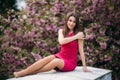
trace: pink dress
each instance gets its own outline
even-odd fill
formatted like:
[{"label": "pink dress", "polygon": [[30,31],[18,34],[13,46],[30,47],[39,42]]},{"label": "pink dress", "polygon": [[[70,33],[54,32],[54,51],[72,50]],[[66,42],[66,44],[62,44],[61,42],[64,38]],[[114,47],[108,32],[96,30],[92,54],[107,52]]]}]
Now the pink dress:
[{"label": "pink dress", "polygon": [[[78,41],[76,40],[73,41],[66,44],[61,45],[61,51],[54,55],[56,56],[56,57],[64,60],[64,66],[62,70],[59,71],[72,71],[76,68],[77,64],[77,59],[78,45]],[[71,35],[70,33],[68,37],[70,37],[74,35],[74,33],[71,33]]]}]

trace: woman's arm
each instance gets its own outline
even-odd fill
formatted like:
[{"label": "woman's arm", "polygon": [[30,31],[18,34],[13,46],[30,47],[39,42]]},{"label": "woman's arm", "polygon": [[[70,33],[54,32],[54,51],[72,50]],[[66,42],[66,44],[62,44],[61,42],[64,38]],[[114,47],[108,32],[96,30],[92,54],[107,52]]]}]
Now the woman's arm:
[{"label": "woman's arm", "polygon": [[84,40],[79,39],[78,41],[79,47],[79,51],[82,62],[82,65],[86,67],[85,56],[83,48],[83,44]]},{"label": "woman's arm", "polygon": [[83,36],[81,35],[84,33],[79,33],[71,37],[69,37],[65,38],[63,34],[63,29],[60,29],[58,32],[58,40],[60,44],[64,44],[68,43],[77,39],[82,39]]},{"label": "woman's arm", "polygon": [[83,71],[87,72],[91,72],[91,71],[87,69],[86,63],[85,59],[86,61],[85,56],[83,46],[84,46],[83,43],[84,45],[84,40],[83,39],[79,39],[78,41],[79,47],[79,51],[82,62],[83,67]]}]

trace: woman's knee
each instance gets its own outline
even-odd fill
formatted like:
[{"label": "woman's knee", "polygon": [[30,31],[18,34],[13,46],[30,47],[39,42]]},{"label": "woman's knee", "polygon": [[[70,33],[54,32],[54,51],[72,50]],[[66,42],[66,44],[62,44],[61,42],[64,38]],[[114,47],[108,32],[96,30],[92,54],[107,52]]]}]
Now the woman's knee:
[{"label": "woman's knee", "polygon": [[57,65],[54,67],[59,67],[57,68],[62,69],[64,65],[64,61],[61,59],[54,58],[56,59],[52,60],[52,63]]},{"label": "woman's knee", "polygon": [[54,55],[50,55],[48,56],[43,58],[43,59],[47,60],[51,60],[50,61],[56,58],[55,57]]}]

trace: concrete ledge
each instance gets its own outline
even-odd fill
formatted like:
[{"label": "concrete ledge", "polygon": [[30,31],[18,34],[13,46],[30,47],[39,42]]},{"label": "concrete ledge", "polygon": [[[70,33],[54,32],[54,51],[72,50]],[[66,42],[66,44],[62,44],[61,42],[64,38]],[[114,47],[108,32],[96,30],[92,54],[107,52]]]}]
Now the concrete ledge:
[{"label": "concrete ledge", "polygon": [[74,70],[76,71],[66,72],[57,72],[54,70],[47,72],[39,73],[34,75],[30,75],[23,77],[16,78],[6,79],[9,80],[112,80],[111,75],[111,70],[102,69],[98,68],[90,67],[87,68],[91,70],[94,72],[84,72],[83,73],[82,68],[83,67],[79,66]]}]

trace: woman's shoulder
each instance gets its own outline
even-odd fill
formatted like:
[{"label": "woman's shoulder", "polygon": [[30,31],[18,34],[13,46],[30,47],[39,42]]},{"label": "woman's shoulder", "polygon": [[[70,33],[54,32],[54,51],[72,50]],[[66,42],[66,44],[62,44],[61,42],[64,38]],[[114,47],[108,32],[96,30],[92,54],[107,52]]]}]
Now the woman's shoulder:
[{"label": "woman's shoulder", "polygon": [[81,31],[78,33],[85,34],[83,33],[85,32]]},{"label": "woman's shoulder", "polygon": [[59,29],[58,32],[63,32],[65,30],[63,29]]},{"label": "woman's shoulder", "polygon": [[83,33],[83,31],[80,31],[80,33]]},{"label": "woman's shoulder", "polygon": [[60,28],[59,31],[63,31],[65,29]]},{"label": "woman's shoulder", "polygon": [[86,35],[84,31],[80,31],[80,32],[84,38]]}]

